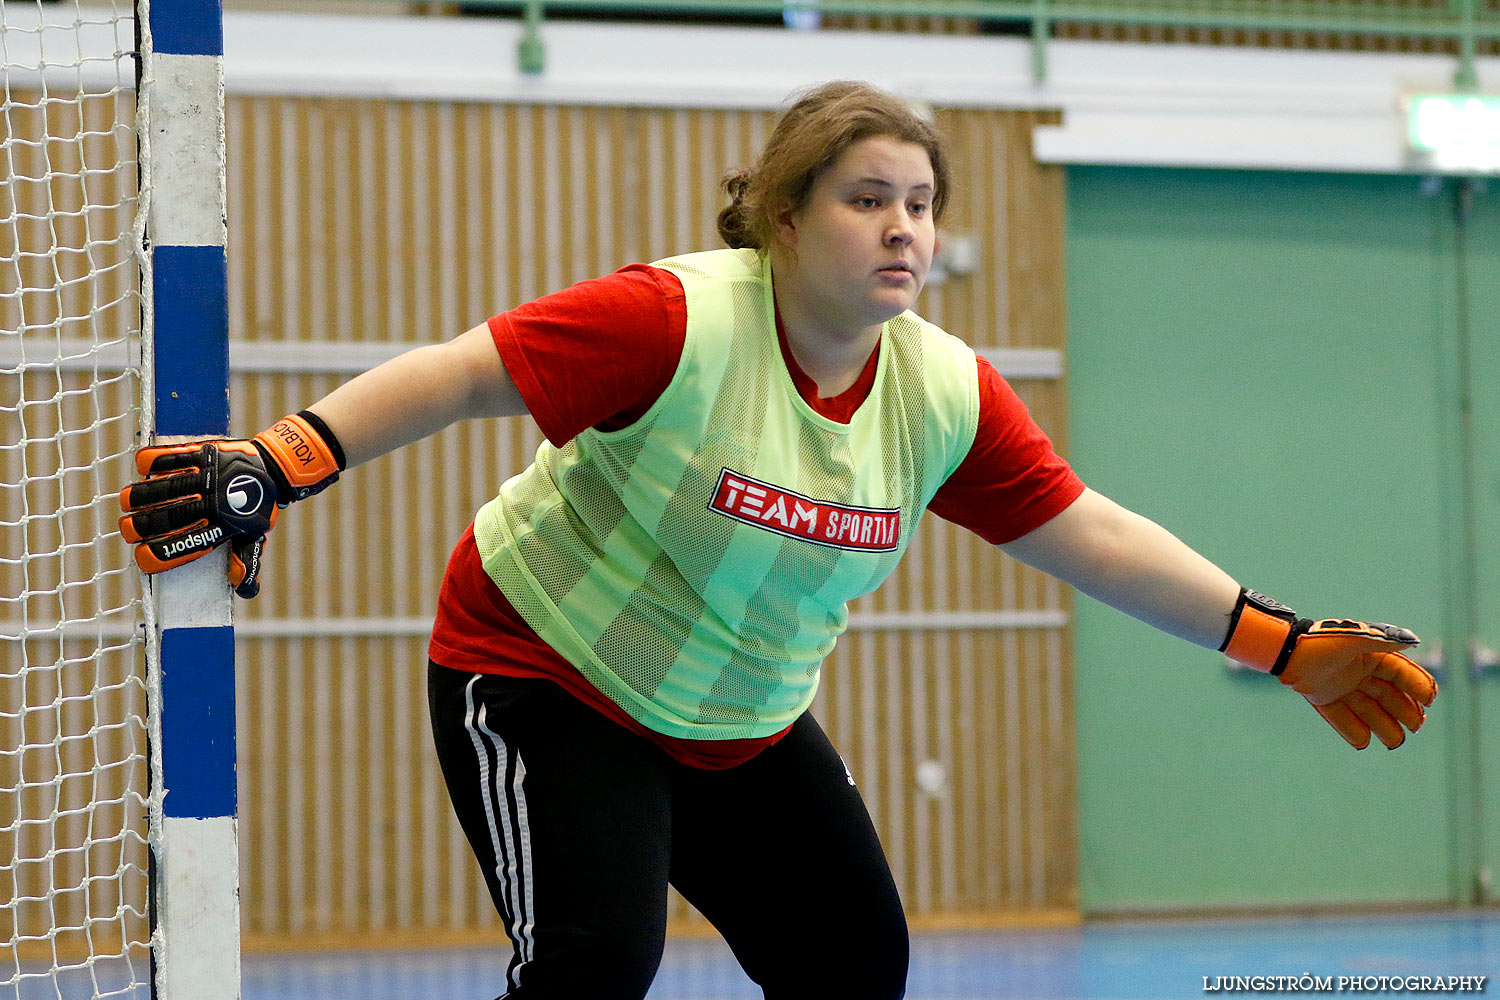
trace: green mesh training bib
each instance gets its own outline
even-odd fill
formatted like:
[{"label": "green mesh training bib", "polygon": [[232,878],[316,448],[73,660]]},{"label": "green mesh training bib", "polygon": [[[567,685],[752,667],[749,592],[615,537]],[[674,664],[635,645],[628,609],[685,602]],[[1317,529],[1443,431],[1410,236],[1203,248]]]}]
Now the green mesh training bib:
[{"label": "green mesh training bib", "polygon": [[975,354],[961,342],[907,311],[884,325],[873,389],[847,426],[818,415],[799,395],[781,357],[775,326],[769,262],[753,250],[720,250],[658,261],[682,281],[688,317],[683,355],[669,387],[637,423],[614,432],[587,430],[560,448],[543,442],[531,467],[509,480],[475,518],[475,539],[486,571],[533,629],[629,715],[656,732],[688,739],[755,738],[777,733],[805,711],[816,693],[820,665],[847,625],[847,602],[876,588],[894,569],[931,497],[967,454],[977,429],[978,389]]}]

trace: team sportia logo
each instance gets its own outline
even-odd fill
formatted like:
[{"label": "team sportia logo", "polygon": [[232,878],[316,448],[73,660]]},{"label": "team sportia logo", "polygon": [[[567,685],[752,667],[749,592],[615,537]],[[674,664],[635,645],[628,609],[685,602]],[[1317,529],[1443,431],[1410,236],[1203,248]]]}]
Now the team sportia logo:
[{"label": "team sportia logo", "polygon": [[858,507],[813,499],[725,468],[721,474],[709,508],[718,513],[776,533],[822,545],[850,550],[879,552],[894,551],[899,547],[901,534],[901,509]]}]

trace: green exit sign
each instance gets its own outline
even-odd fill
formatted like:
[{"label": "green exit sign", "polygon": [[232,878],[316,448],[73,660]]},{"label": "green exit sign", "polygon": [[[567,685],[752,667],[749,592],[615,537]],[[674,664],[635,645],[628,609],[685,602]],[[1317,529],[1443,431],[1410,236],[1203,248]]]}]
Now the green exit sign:
[{"label": "green exit sign", "polygon": [[1416,165],[1445,171],[1500,173],[1500,95],[1450,94],[1420,94],[1407,97],[1407,138],[1408,148]]}]

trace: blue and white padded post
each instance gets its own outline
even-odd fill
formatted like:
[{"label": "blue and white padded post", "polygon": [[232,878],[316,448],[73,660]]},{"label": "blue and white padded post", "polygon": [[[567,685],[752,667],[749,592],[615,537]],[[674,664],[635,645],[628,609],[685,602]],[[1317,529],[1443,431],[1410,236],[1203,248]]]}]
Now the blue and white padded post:
[{"label": "blue and white padded post", "polygon": [[[151,845],[156,869],[152,944],[153,996],[158,1000],[234,1000],[240,993],[234,650],[230,597],[223,550],[152,579],[147,611],[152,748]],[[138,0],[136,14],[141,67],[138,113],[146,265],[142,269],[146,424],[156,444],[227,434],[229,421],[222,12],[219,0]]]}]

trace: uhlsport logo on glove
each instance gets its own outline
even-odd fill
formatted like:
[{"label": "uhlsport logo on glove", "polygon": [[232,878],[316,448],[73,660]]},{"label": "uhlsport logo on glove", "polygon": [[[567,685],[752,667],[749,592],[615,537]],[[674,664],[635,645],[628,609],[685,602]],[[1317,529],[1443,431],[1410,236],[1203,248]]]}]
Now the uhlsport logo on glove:
[{"label": "uhlsport logo on glove", "polygon": [[264,500],[264,489],[259,479],[251,475],[243,474],[236,477],[229,482],[226,492],[226,502],[234,513],[245,516],[259,512]]},{"label": "uhlsport logo on glove", "polygon": [[206,530],[194,532],[167,543],[160,554],[163,559],[169,559],[175,556],[200,549],[208,549],[218,544],[224,537],[224,529],[218,526],[214,526]]}]

